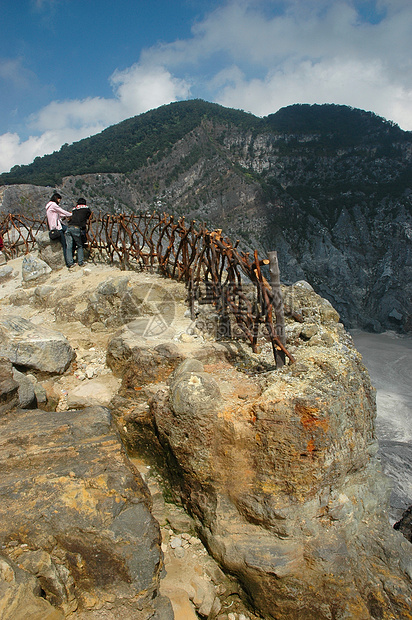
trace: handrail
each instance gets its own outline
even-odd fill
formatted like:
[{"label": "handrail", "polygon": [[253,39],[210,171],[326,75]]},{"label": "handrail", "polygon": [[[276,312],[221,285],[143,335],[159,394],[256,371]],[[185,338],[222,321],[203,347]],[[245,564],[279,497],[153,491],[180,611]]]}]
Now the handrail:
[{"label": "handrail", "polygon": [[[176,220],[171,214],[145,213],[113,215],[100,213],[91,217],[87,233],[88,246],[91,253],[112,263],[118,260],[122,269],[136,268],[153,270],[156,264],[159,272],[165,276],[185,282],[193,319],[195,303],[212,303],[222,318],[232,314],[241,330],[250,343],[252,350],[256,352],[260,325],[264,325],[278,366],[279,351],[293,363],[294,358],[287,350],[273,326],[272,313],[274,294],[271,287],[262,274],[261,267],[270,261],[259,259],[257,250],[252,257],[238,249],[239,241],[234,244],[218,230],[209,231],[203,223],[196,227],[194,221],[187,225],[184,216]],[[5,258],[10,259],[29,252],[35,247],[37,233],[47,230],[47,221],[16,214],[8,214],[0,222],[0,233],[3,237]],[[253,305],[245,291],[244,282],[245,278],[254,286],[254,298]]]}]

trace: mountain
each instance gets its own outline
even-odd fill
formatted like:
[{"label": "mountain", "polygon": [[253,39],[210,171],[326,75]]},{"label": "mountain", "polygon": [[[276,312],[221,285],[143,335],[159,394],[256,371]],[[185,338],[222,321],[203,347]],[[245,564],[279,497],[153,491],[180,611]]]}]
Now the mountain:
[{"label": "mountain", "polygon": [[378,331],[389,329],[409,333],[412,328],[411,240],[412,234],[412,133],[403,131],[396,125],[370,112],[338,105],[292,105],[264,118],[199,100],[193,100],[166,105],[113,126],[97,135],[69,146],[65,144],[60,151],[35,160],[29,166],[17,166],[1,176],[2,212],[44,213],[44,202],[50,193],[50,186],[57,187],[64,198],[63,202],[67,208],[82,194],[87,198],[93,210],[112,213],[159,210],[206,222],[208,226],[222,228],[232,239],[239,238],[244,249],[261,251],[278,250],[282,279],[287,282],[305,279],[337,308],[346,326]]}]

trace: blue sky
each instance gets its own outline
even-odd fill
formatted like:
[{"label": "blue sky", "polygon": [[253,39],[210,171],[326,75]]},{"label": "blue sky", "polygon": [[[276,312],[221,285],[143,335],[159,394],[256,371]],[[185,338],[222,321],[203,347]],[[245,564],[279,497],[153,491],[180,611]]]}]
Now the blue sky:
[{"label": "blue sky", "polygon": [[198,97],[262,116],[275,112],[281,107],[295,103],[338,103],[369,110],[399,124],[404,129],[412,131],[412,0],[46,0],[2,0],[0,14],[0,171],[8,170],[15,164],[30,163],[35,157],[58,150],[61,146],[89,136],[125,119],[170,102]]}]

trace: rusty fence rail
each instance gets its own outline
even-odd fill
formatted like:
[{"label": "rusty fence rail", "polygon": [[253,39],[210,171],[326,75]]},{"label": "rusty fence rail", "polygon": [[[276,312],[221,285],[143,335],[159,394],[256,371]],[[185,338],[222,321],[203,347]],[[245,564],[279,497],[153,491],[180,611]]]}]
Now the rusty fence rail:
[{"label": "rusty fence rail", "polygon": [[[287,351],[282,333],[283,326],[279,323],[279,291],[269,284],[262,273],[262,266],[270,263],[269,259],[259,259],[257,251],[252,255],[237,248],[239,242],[233,243],[218,230],[210,231],[203,224],[195,226],[196,222],[186,223],[185,218],[176,219],[168,214],[143,213],[130,215],[116,215],[100,214],[92,216],[87,233],[89,250],[94,260],[102,260],[120,264],[123,269],[156,269],[165,276],[185,282],[188,290],[188,301],[195,319],[195,304],[210,303],[216,307],[223,332],[230,336],[230,316],[234,317],[237,325],[256,353],[261,325],[266,337],[271,343],[277,366],[282,366],[287,356],[292,363],[294,357]],[[0,223],[0,233],[3,237],[6,257],[10,259],[29,252],[35,247],[37,234],[47,231],[47,221],[9,213]],[[273,307],[277,309],[276,328],[273,323]]]}]

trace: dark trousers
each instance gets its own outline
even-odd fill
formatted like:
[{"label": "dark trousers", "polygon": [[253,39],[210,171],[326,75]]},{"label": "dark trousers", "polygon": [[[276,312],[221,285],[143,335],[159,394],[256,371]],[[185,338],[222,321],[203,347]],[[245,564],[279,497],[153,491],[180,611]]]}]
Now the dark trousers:
[{"label": "dark trousers", "polygon": [[81,229],[77,227],[73,227],[69,226],[65,234],[67,248],[66,249],[67,256],[66,257],[66,262],[67,266],[73,265],[73,256],[74,246],[77,246],[77,260],[79,265],[83,265],[84,259],[83,238]]},{"label": "dark trousers", "polygon": [[60,240],[62,247],[63,253],[65,260],[66,266],[69,266],[67,259],[67,246],[66,242],[65,233],[67,229],[67,225],[62,224],[62,228],[60,232]]}]

